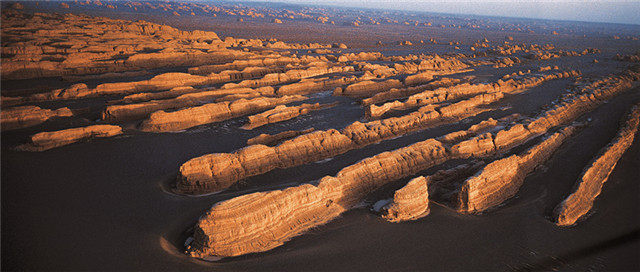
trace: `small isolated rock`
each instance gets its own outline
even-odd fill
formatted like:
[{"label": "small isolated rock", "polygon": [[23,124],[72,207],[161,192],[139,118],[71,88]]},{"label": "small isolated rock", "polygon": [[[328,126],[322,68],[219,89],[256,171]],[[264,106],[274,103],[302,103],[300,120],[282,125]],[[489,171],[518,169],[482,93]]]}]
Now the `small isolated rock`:
[{"label": "small isolated rock", "polygon": [[343,43],[333,43],[331,47],[333,48],[348,49],[347,45],[346,45]]}]

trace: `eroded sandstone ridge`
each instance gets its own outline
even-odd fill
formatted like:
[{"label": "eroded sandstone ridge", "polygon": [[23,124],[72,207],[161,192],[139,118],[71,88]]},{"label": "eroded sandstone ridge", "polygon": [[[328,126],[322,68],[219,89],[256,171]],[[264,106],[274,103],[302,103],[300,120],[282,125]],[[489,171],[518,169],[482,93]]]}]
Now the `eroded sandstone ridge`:
[{"label": "eroded sandstone ridge", "polygon": [[103,137],[112,137],[122,133],[121,127],[112,125],[93,125],[91,126],[67,129],[58,131],[48,132],[41,132],[31,136],[29,143],[17,147],[18,150],[29,151],[43,151],[94,138]]},{"label": "eroded sandstone ridge", "polygon": [[66,107],[53,110],[47,109],[43,109],[37,106],[21,106],[7,109],[2,109],[0,118],[1,122],[0,127],[1,125],[3,131],[28,127],[36,125],[55,117],[68,117],[74,114]]},{"label": "eroded sandstone ridge", "polygon": [[[226,153],[211,154],[190,160],[181,166],[176,187],[180,192],[198,194],[221,190],[244,178],[264,173],[277,168],[288,168],[332,157],[343,153],[388,139],[400,136],[410,132],[445,123],[451,123],[472,116],[487,110],[480,107],[498,101],[504,97],[499,84],[490,85],[492,91],[488,93],[471,94],[469,99],[463,99],[451,104],[441,106],[432,104],[424,105],[416,111],[400,117],[395,117],[363,123],[356,121],[340,131],[336,130],[318,131],[286,141],[275,147],[249,147],[231,154]],[[529,86],[526,82],[533,82],[537,84],[542,81],[562,77],[567,73],[559,73],[532,79],[527,77],[519,81],[512,81],[504,87],[510,91],[513,85]],[[508,138],[512,136],[526,138],[531,136],[528,131],[515,131],[524,128],[521,124],[513,129],[496,136],[500,145],[503,138]],[[447,88],[441,92],[445,96],[453,96],[456,90]],[[455,146],[455,151],[461,153],[467,152],[465,146]],[[245,160],[252,157],[250,164],[237,163]]]},{"label": "eroded sandstone ridge", "polygon": [[421,176],[415,178],[410,181],[402,188],[395,192],[392,202],[382,208],[382,217],[391,222],[399,222],[419,219],[429,214],[429,196],[428,187],[429,179]]},{"label": "eroded sandstone ridge", "polygon": [[[439,17],[437,22],[421,22],[408,16],[400,20],[359,14],[355,17],[340,17],[320,8],[298,12],[234,5],[222,8],[199,3],[109,2],[110,9],[171,15],[170,23],[189,30],[193,27],[183,24],[186,17],[230,23],[219,31],[260,38],[218,37],[214,32],[184,31],[164,25],[71,14],[79,7],[100,1],[75,1],[61,6],[70,14],[22,13],[34,10],[35,3],[14,4],[2,12],[2,71],[1,122],[3,138],[20,145],[2,149],[11,156],[47,156],[76,151],[71,147],[41,154],[16,153],[20,151],[42,151],[96,138],[118,137],[91,141],[76,148],[107,143],[116,147],[174,142],[179,144],[164,147],[188,161],[174,166],[178,176],[167,190],[187,196],[231,190],[208,198],[218,201],[199,219],[186,246],[187,253],[197,258],[228,257],[270,250],[307,231],[335,219],[348,210],[373,205],[381,217],[393,223],[422,219],[433,212],[476,214],[488,212],[518,195],[526,176],[555,161],[551,156],[591,121],[584,115],[633,87],[638,78],[637,53],[597,49],[525,43],[525,37],[535,29],[540,36],[578,33],[535,26],[486,23],[479,19],[456,26]],[[556,208],[557,225],[571,225],[591,208],[606,179],[638,129],[638,105],[619,134],[585,170],[572,195]],[[350,34],[379,28],[380,23],[419,32],[445,29],[453,34],[464,27],[471,38],[478,27],[513,31],[503,39],[493,37],[455,41],[456,35],[413,41],[389,36],[377,43]],[[285,33],[288,40],[307,43],[290,43],[270,38],[295,22],[303,25],[339,22],[330,34],[349,32],[348,46],[325,34]],[[265,26],[265,33],[248,34],[243,30]],[[635,93],[628,93],[611,104],[626,98],[638,99]],[[187,148],[180,145],[192,140],[201,141]],[[601,118],[599,110],[588,118]],[[201,150],[217,150],[212,155]]]},{"label": "eroded sandstone ridge", "polygon": [[521,186],[527,174],[531,172],[540,164],[549,158],[553,153],[575,130],[575,126],[569,126],[550,136],[538,144],[519,155],[514,155],[494,161],[486,166],[475,175],[464,182],[458,197],[458,210],[467,213],[476,213],[481,212],[498,205],[515,195]]},{"label": "eroded sandstone ridge", "polygon": [[585,168],[577,182],[574,191],[561,203],[556,208],[554,212],[554,218],[558,226],[568,226],[573,225],[590,211],[594,204],[595,199],[600,195],[603,186],[619,160],[625,152],[631,145],[638,130],[640,119],[640,103],[631,108],[631,113],[627,116],[625,121],[615,138],[605,147],[599,153]]}]

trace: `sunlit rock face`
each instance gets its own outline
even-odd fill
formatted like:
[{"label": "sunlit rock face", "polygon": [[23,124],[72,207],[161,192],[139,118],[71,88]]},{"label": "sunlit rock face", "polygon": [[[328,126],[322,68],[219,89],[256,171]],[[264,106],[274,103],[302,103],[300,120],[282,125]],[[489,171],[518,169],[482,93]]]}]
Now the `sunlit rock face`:
[{"label": "sunlit rock face", "polygon": [[615,137],[607,146],[603,147],[598,155],[585,168],[581,176],[576,183],[574,191],[561,203],[555,208],[555,216],[556,224],[560,226],[569,226],[575,224],[591,210],[597,197],[602,191],[604,184],[622,156],[631,145],[638,130],[640,119],[640,103],[633,108]]},{"label": "sunlit rock face", "polygon": [[[117,177],[136,198],[122,198],[123,188],[99,187],[109,204],[98,208],[130,206],[132,217],[144,219],[156,214],[163,230],[149,234],[116,225],[114,232],[124,229],[141,248],[156,246],[136,239],[167,233],[189,239],[185,243],[160,236],[162,249],[207,260],[269,251],[341,217],[353,218],[353,209],[388,229],[414,227],[444,229],[486,224],[486,215],[506,207],[518,220],[531,205],[515,206],[519,199],[538,193],[520,189],[529,182],[535,187],[548,169],[580,156],[561,151],[575,139],[589,133],[601,134],[597,125],[612,119],[604,109],[618,114],[635,100],[638,53],[628,53],[637,36],[617,37],[615,44],[596,38],[603,51],[585,45],[591,41],[571,29],[550,29],[546,23],[526,24],[495,23],[480,19],[459,21],[419,22],[417,17],[393,14],[340,13],[324,8],[286,10],[236,5],[222,8],[194,2],[182,3],[75,1],[54,5],[68,14],[30,13],[39,4],[25,2],[2,5],[2,86],[0,126],[3,138],[3,186],[21,189],[43,181],[5,182],[5,176],[22,179],[4,165],[22,165],[73,181],[74,177]],[[606,181],[634,140],[640,117],[640,106],[635,106],[616,135],[584,169],[574,188],[549,216],[557,226],[573,226],[593,210]],[[168,25],[75,14],[79,7],[126,16],[149,13]],[[58,193],[69,199],[93,192],[98,182],[75,185],[72,198],[67,192],[52,193],[43,199],[55,199]],[[79,158],[92,158],[87,165],[104,175],[59,166]],[[128,224],[106,212],[88,218],[96,225]],[[57,218],[97,209],[87,202],[86,211],[45,209]],[[218,32],[252,38],[218,37],[217,33],[192,29],[221,26]],[[19,196],[30,200],[26,215],[38,214],[25,191],[38,195],[38,190],[21,190]],[[105,232],[90,228],[78,231],[78,237],[99,236]],[[49,228],[51,241],[57,241],[60,228]],[[138,197],[149,193],[149,205],[138,205]],[[24,224],[21,229],[39,229],[38,224]],[[275,259],[294,252],[286,247]],[[41,158],[54,158],[63,163],[51,164]],[[192,25],[215,18],[216,24]],[[555,189],[556,184],[544,184],[547,193]],[[373,205],[375,216],[362,209]],[[23,235],[20,244],[33,242]],[[411,238],[434,237],[425,233]],[[162,155],[150,159],[146,152]],[[182,206],[184,199],[198,200]],[[173,195],[158,198],[154,193]],[[422,35],[425,40],[409,40]],[[558,186],[568,183],[558,178]]]}]

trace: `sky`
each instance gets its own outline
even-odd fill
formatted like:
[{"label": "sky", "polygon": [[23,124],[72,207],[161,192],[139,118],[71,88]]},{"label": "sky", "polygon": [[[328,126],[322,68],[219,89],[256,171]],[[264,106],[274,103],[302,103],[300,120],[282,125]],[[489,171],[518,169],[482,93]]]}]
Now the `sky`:
[{"label": "sky", "polygon": [[526,18],[567,20],[576,21],[617,23],[640,25],[640,0],[620,0],[616,1],[610,0],[538,0],[478,0],[474,1],[464,0],[459,1],[453,0],[349,0],[345,1],[333,0],[272,0],[274,1],[292,3],[332,5],[339,6],[358,7],[403,10],[437,12],[442,13],[466,14]]}]

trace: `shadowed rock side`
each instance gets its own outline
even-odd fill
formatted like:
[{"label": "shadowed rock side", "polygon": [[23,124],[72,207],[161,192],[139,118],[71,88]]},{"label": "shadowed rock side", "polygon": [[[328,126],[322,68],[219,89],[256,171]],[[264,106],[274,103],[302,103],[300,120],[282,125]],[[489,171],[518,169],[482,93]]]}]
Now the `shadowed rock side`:
[{"label": "shadowed rock side", "polygon": [[382,217],[391,222],[398,222],[414,220],[427,216],[429,213],[429,193],[428,191],[429,177],[426,178],[421,176],[413,179],[407,183],[404,187],[396,191],[392,200],[393,201],[381,209]]},{"label": "shadowed rock side", "polygon": [[558,226],[568,226],[573,225],[591,209],[596,198],[600,194],[604,184],[615,167],[618,161],[633,142],[636,133],[637,133],[640,120],[640,104],[636,104],[628,116],[626,121],[614,139],[605,147],[600,152],[584,170],[577,182],[573,193],[557,206],[554,212],[554,218]]},{"label": "shadowed rock side", "polygon": [[122,133],[122,127],[110,125],[93,125],[86,127],[74,128],[50,132],[40,132],[30,137],[30,142],[26,144],[16,147],[17,150],[24,151],[43,151],[47,150],[98,137],[112,137]]},{"label": "shadowed rock side", "polygon": [[[382,217],[391,222],[400,222],[416,220],[429,215],[429,204],[434,199],[449,202],[455,192],[459,191],[459,183],[457,186],[455,182],[462,178],[465,178],[476,172],[480,167],[484,165],[483,161],[474,160],[469,163],[459,165],[453,168],[445,170],[440,170],[432,175],[425,177],[419,177],[412,180],[404,187],[396,191],[391,202],[384,206],[380,211]],[[489,119],[473,126],[469,130],[456,132],[457,135],[461,132],[468,132],[491,128],[491,124],[496,124],[497,120]],[[447,137],[443,137],[439,139],[446,140]],[[500,121],[506,121],[508,118]]]},{"label": "shadowed rock side", "polygon": [[250,99],[240,99],[232,102],[224,101],[226,102],[212,103],[197,107],[188,108],[172,112],[160,111],[152,113],[150,117],[141,123],[139,127],[142,131],[153,132],[166,132],[183,130],[189,128],[200,125],[218,122],[239,117],[274,107],[281,104],[285,104],[296,101],[306,100],[307,97],[297,95],[292,96],[287,96],[270,98],[266,97],[261,97]]},{"label": "shadowed rock side", "polygon": [[575,130],[575,126],[569,126],[543,140],[542,142],[529,149],[520,155],[513,155],[490,163],[472,177],[468,179],[464,182],[458,195],[458,211],[466,213],[478,213],[498,205],[514,196],[518,191],[527,175],[535,169],[535,167],[547,160],[553,153]]},{"label": "shadowed rock side", "polygon": [[57,109],[55,110],[45,109],[35,106],[21,106],[7,109],[2,109],[1,113],[0,122],[1,130],[5,131],[23,128],[37,125],[42,123],[53,117],[69,117],[74,114],[66,107]]},{"label": "shadowed rock side", "polygon": [[297,106],[291,106],[281,105],[277,106],[273,109],[264,112],[259,114],[253,115],[248,117],[248,123],[241,128],[250,130],[255,128],[269,124],[274,123],[280,122],[292,119],[301,115],[304,115],[316,110],[324,109],[336,106],[338,103],[326,104],[314,103],[316,104],[304,104]]},{"label": "shadowed rock side", "polygon": [[252,145],[259,144],[268,146],[272,146],[277,144],[284,140],[290,139],[295,137],[313,132],[315,129],[310,127],[309,129],[297,131],[293,130],[286,131],[278,133],[274,135],[265,134],[261,134],[258,136],[251,138],[247,140],[247,145]]}]

